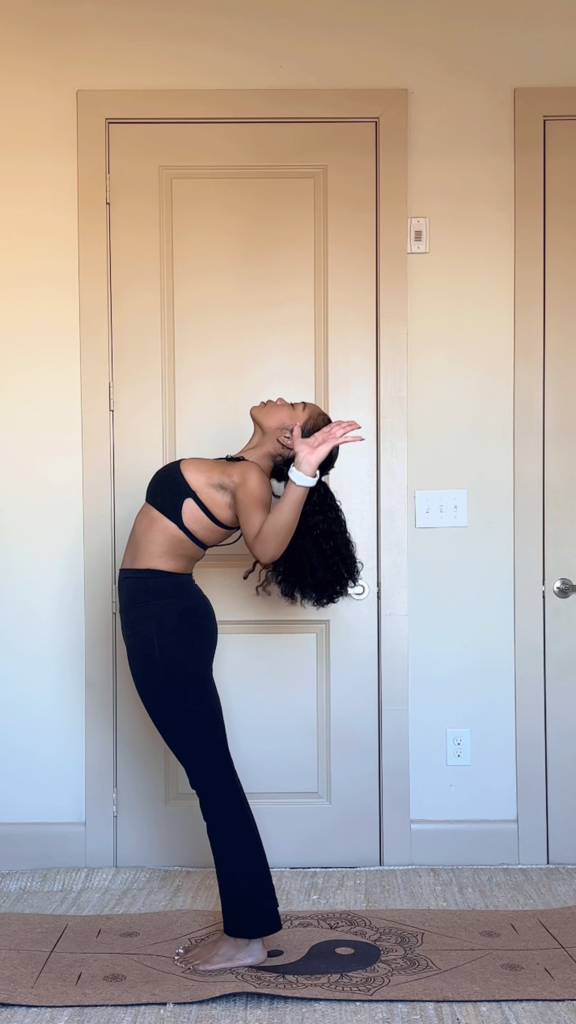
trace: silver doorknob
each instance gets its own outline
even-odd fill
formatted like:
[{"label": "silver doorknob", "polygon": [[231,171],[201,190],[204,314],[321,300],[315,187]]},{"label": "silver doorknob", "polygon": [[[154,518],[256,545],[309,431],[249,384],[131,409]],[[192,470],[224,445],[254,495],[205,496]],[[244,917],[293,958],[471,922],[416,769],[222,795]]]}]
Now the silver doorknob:
[{"label": "silver doorknob", "polygon": [[554,583],[553,588],[554,594],[559,598],[565,599],[570,597],[572,594],[576,592],[576,584],[575,586],[569,578],[560,578]]},{"label": "silver doorknob", "polygon": [[363,600],[369,595],[369,585],[361,578],[356,586],[348,588],[348,595],[357,600]]}]

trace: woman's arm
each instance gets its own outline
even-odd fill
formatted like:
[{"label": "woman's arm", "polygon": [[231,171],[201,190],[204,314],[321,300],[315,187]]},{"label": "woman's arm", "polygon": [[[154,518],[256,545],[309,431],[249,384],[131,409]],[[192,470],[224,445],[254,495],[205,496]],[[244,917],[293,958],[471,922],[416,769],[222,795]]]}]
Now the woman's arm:
[{"label": "woman's arm", "polygon": [[285,486],[284,492],[273,508],[270,510],[271,496],[270,480],[260,467],[253,463],[249,466],[242,466],[235,492],[235,500],[236,512],[242,532],[248,548],[256,560],[264,566],[274,561],[284,552],[294,533],[309,489],[299,486],[289,480]]},{"label": "woman's arm", "polygon": [[[282,497],[270,511],[270,480],[260,467],[253,463],[244,467],[235,491],[235,505],[241,529],[247,545],[256,560],[265,565],[275,561],[285,551],[294,533],[308,493],[308,487],[299,486],[291,480],[287,480]],[[355,421],[335,421],[308,438],[302,438],[300,424],[296,424],[293,430],[294,466],[308,476],[314,476],[318,468],[333,447],[345,443],[364,440],[360,437],[345,437],[353,430],[360,427]]]}]

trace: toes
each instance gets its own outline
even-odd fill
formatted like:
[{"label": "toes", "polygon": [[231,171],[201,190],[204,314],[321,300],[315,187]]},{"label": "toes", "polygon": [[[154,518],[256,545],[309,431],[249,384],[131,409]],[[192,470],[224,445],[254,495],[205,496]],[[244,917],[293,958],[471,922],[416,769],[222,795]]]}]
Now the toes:
[{"label": "toes", "polygon": [[200,951],[202,946],[187,944],[176,951],[176,952],[173,958],[176,965],[185,968],[191,966],[205,954],[205,950]]},{"label": "toes", "polygon": [[192,965],[194,962],[194,958],[190,956],[186,957],[182,957],[175,959],[175,963],[179,966],[185,968]]},{"label": "toes", "polygon": [[188,958],[183,964],[183,970],[201,969],[219,966],[216,964],[211,963],[211,955],[207,955],[203,956],[198,956],[195,958]]},{"label": "toes", "polygon": [[193,951],[174,959],[175,963],[183,969],[188,969],[196,966],[200,963],[208,960],[211,955],[211,951],[201,951],[198,947]]}]

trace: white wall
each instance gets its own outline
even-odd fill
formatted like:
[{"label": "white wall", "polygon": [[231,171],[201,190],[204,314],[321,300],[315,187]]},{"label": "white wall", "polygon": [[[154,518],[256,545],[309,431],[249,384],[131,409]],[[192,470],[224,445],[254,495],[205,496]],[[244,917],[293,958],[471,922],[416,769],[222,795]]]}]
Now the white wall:
[{"label": "white wall", "polygon": [[[469,530],[416,531],[410,526],[410,623],[412,818],[515,818],[512,572],[513,172],[513,87],[525,85],[576,85],[574,0],[378,0],[192,0],[0,0],[0,156],[0,271],[2,340],[0,490],[1,571],[0,658],[2,704],[0,726],[1,821],[81,821],[84,815],[83,596],[76,187],[76,90],[81,89],[407,87],[410,91],[409,213],[431,217],[431,254],[411,258],[409,266],[410,488],[465,487],[469,489]],[[453,725],[471,727],[473,768],[455,780],[444,764],[444,729]]]}]

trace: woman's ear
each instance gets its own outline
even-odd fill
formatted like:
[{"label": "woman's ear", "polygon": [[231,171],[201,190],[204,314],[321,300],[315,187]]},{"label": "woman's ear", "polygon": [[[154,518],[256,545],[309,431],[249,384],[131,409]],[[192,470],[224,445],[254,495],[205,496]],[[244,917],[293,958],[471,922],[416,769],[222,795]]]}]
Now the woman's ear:
[{"label": "woman's ear", "polygon": [[277,440],[283,447],[287,448],[292,452],[294,445],[292,433],[289,429],[283,429],[281,433],[278,435]]}]

